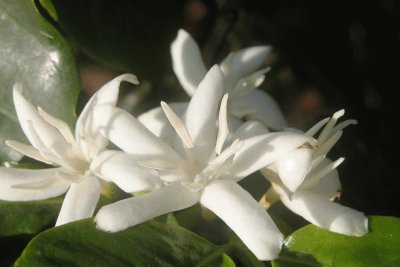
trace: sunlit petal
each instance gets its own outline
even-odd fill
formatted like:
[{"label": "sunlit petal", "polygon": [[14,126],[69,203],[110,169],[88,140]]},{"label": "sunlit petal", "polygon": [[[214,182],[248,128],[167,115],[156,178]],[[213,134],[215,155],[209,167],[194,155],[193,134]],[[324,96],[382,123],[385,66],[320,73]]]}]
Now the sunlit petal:
[{"label": "sunlit petal", "polygon": [[210,156],[210,152],[214,150],[215,146],[217,131],[216,123],[217,121],[217,115],[219,106],[223,93],[223,78],[222,73],[218,65],[214,65],[207,74],[198,87],[189,104],[185,116],[185,123],[195,145],[194,152],[199,156],[204,155]]},{"label": "sunlit petal", "polygon": [[[111,114],[116,104],[119,92],[119,86],[122,81],[126,81],[135,84],[139,84],[136,76],[129,74],[124,74],[115,78],[106,84],[95,93],[88,102],[81,113],[77,121],[75,129],[75,136],[77,140],[82,146],[85,146],[92,151],[88,151],[90,158],[108,144],[108,140],[101,135],[100,131]],[[85,144],[89,142],[92,144]]]},{"label": "sunlit petal", "polygon": [[[175,132],[165,115],[161,107],[156,107],[138,116],[137,119],[148,129],[155,135],[168,143],[172,143]],[[189,102],[183,102],[181,103],[169,103],[170,108],[180,117],[182,118]]]},{"label": "sunlit petal", "polygon": [[127,112],[120,109],[116,109],[111,117],[108,125],[104,130],[104,135],[112,142],[126,152],[129,153],[142,160],[152,157],[156,157],[169,159],[174,162],[179,161],[180,158],[172,148],[152,133],[142,124],[135,118]]},{"label": "sunlit petal", "polygon": [[200,203],[212,211],[224,221],[239,237],[250,250],[256,255],[259,260],[271,260],[277,258],[283,241],[283,236],[267,213],[254,199],[248,192],[243,189],[236,183],[232,181],[228,181],[216,180],[205,187],[201,195]]},{"label": "sunlit petal", "polygon": [[109,150],[101,153],[92,161],[91,170],[98,175],[105,178],[105,180],[114,182],[117,186],[126,192],[135,192],[147,190],[153,190],[161,186],[162,182],[157,175],[157,173],[147,168],[140,166],[134,158],[123,152],[119,151],[113,151]]},{"label": "sunlit petal", "polygon": [[183,30],[179,30],[176,38],[171,45],[170,49],[172,58],[173,65],[173,69],[180,83],[189,96],[192,96],[196,90],[197,87],[206,74],[207,71],[202,60],[199,47],[189,34]]},{"label": "sunlit petal", "polygon": [[330,201],[323,196],[321,196],[312,192],[299,190],[292,195],[291,198],[287,197],[282,197],[282,202],[291,210],[315,225],[334,232],[352,236],[362,236],[368,232],[368,221],[366,217],[363,213]]},{"label": "sunlit petal", "polygon": [[237,153],[234,159],[232,167],[223,177],[225,179],[232,179],[237,181],[262,168],[280,159],[290,152],[298,148],[308,142],[314,142],[314,139],[301,134],[283,132],[279,133],[271,133],[257,136],[243,140],[242,148]]},{"label": "sunlit petal", "polygon": [[167,213],[187,208],[195,204],[199,201],[199,193],[193,192],[179,183],[174,183],[167,186],[138,197],[134,197],[122,200],[109,205],[103,206],[96,215],[95,220],[97,227],[98,228],[105,231],[112,232],[120,231],[148,220]]},{"label": "sunlit petal", "polygon": [[221,63],[221,67],[224,71],[226,84],[225,85],[228,91],[234,88],[235,83],[240,79],[256,71],[262,64],[268,54],[272,48],[268,46],[252,46],[254,47],[245,48],[233,53],[229,56]]},{"label": "sunlit petal", "polygon": [[56,225],[57,226],[77,220],[84,219],[92,216],[98,201],[100,197],[100,182],[95,176],[89,176],[81,182],[76,184],[72,184],[66,195],[57,220]]},{"label": "sunlit petal", "polygon": [[[70,184],[70,183],[60,180],[56,178],[56,173],[60,168],[43,169],[39,170],[27,169],[21,169],[0,167],[0,199],[10,201],[25,201],[45,199],[61,195],[66,192]],[[21,184],[30,184],[34,185],[36,183],[45,185],[37,189],[30,189],[16,188]]]},{"label": "sunlit petal", "polygon": [[262,122],[268,127],[280,130],[287,126],[286,121],[279,107],[275,101],[269,95],[264,92],[260,90],[254,90],[245,96],[240,98],[232,99],[231,104],[230,102],[231,113],[239,117],[245,117],[248,119],[260,120]]},{"label": "sunlit petal", "polygon": [[41,116],[36,108],[23,97],[20,91],[21,89],[19,84],[15,84],[13,92],[13,98],[16,111],[20,124],[26,136],[32,145],[36,148],[40,150],[46,150],[50,147],[56,145],[58,151],[66,151],[70,146],[66,141],[63,136],[55,127],[50,124]]}]

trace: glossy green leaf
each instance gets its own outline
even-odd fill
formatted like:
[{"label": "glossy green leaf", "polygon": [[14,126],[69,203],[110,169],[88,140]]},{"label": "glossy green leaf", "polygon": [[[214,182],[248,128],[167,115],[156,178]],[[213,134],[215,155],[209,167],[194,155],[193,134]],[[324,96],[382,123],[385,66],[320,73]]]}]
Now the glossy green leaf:
[{"label": "glossy green leaf", "polygon": [[9,236],[25,234],[35,234],[52,225],[55,221],[58,215],[63,199],[64,198],[54,198],[48,200],[25,202],[14,202],[0,201],[0,236]]},{"label": "glossy green leaf", "polygon": [[58,21],[69,36],[85,54],[107,66],[120,70],[133,73],[141,79],[149,79],[153,82],[167,71],[172,70],[169,50],[170,44],[175,37],[178,29],[182,27],[183,9],[188,0],[168,1],[142,1],[120,0],[115,1],[103,0],[89,0],[85,1],[77,0],[53,0],[58,14]]},{"label": "glossy green leaf", "polygon": [[117,233],[108,233],[97,230],[91,218],[47,230],[33,239],[16,262],[15,266],[39,266],[44,267],[55,266],[164,266],[184,267],[189,266],[234,266],[229,258],[223,254],[225,249],[223,246],[218,247],[189,231],[176,225],[168,225],[153,221],[147,222]]},{"label": "glossy green leaf", "polygon": [[18,122],[14,109],[12,97],[12,88],[17,81],[23,84],[23,95],[35,105],[40,106],[49,113],[67,122],[72,125],[75,119],[75,106],[79,89],[79,78],[72,54],[64,39],[41,15],[37,10],[33,0],[2,0],[0,4],[0,121],[0,161],[18,159],[18,157],[5,146],[4,140],[13,139],[24,141],[25,139]]},{"label": "glossy green leaf", "polygon": [[284,248],[279,259],[273,262],[273,266],[277,267],[290,266],[339,266],[337,267],[346,266],[358,267],[365,266],[400,266],[400,219],[392,217],[370,216],[369,226],[370,232],[362,237],[352,237],[338,234],[327,231],[312,225],[304,227],[294,233],[286,239]]}]

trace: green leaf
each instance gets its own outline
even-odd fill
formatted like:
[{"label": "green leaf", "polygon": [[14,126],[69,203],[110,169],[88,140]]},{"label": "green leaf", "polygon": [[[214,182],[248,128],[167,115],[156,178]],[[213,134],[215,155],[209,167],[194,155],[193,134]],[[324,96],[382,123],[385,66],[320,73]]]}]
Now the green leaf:
[{"label": "green leaf", "polygon": [[22,141],[26,140],[19,125],[14,109],[12,97],[12,88],[17,81],[23,84],[23,95],[35,105],[40,106],[50,114],[63,120],[72,125],[75,120],[75,106],[79,90],[79,78],[72,54],[64,39],[38,12],[32,0],[2,0],[0,4],[0,124],[0,162],[6,160],[15,160],[19,158],[5,146],[4,141],[10,139]]},{"label": "green leaf", "polygon": [[153,82],[168,71],[172,70],[169,50],[170,44],[175,37],[178,29],[182,27],[183,11],[187,0],[169,1],[142,1],[120,0],[115,1],[103,0],[93,0],[89,1],[73,0],[66,1],[62,0],[53,0],[58,14],[58,21],[69,36],[85,54],[105,65],[123,71],[131,72],[143,79],[149,79]]},{"label": "green leaf", "polygon": [[52,228],[35,237],[29,244],[15,264],[16,267],[27,266],[39,266],[43,267],[56,266],[161,266],[227,266],[233,266],[227,257],[223,255],[225,247],[217,246],[187,230],[178,226],[164,224],[154,221],[147,222],[117,233],[108,233],[97,230],[91,218],[58,227]]},{"label": "green leaf", "polygon": [[53,198],[48,200],[25,202],[12,202],[0,201],[0,236],[9,236],[25,234],[35,234],[52,225],[55,221],[58,215],[63,199],[64,198]]},{"label": "green leaf", "polygon": [[322,229],[313,225],[309,225],[298,230],[286,239],[284,248],[279,259],[273,262],[273,266],[277,267],[290,266],[350,266],[355,267],[360,266],[400,266],[400,219],[392,217],[371,216],[369,219],[370,232],[362,237],[352,237],[334,233]]}]

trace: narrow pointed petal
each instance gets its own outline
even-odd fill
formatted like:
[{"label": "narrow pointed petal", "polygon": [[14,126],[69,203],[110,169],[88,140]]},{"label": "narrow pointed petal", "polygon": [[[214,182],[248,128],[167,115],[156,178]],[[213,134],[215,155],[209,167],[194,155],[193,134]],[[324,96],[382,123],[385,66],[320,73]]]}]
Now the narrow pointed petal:
[{"label": "narrow pointed petal", "polygon": [[260,260],[271,260],[277,258],[279,254],[283,240],[283,236],[278,229],[268,214],[253,198],[249,193],[240,187],[237,183],[230,181],[217,180],[207,185],[204,189],[201,196],[200,203],[212,211],[224,221],[239,237],[244,243],[254,254]]},{"label": "narrow pointed petal", "polygon": [[287,124],[285,119],[280,109],[275,100],[266,93],[260,90],[254,90],[247,95],[241,98],[232,99],[231,104],[230,102],[231,113],[239,117],[245,117],[248,119],[260,120],[262,122],[268,127],[279,130],[285,128]]},{"label": "narrow pointed petal", "polygon": [[187,208],[196,204],[199,200],[199,192],[193,192],[186,187],[179,183],[174,183],[167,186],[138,197],[134,197],[122,200],[109,205],[103,206],[96,215],[95,220],[97,227],[102,230],[110,232],[115,232],[120,231],[148,220],[167,213]]},{"label": "narrow pointed petal", "polygon": [[312,150],[306,147],[302,147],[295,150],[286,155],[285,157],[277,162],[277,166],[278,174],[283,183],[290,191],[294,192],[302,183],[306,176],[310,171],[312,160]]},{"label": "narrow pointed petal", "polygon": [[216,152],[217,154],[221,154],[222,149],[226,139],[229,134],[229,130],[227,116],[227,108],[228,94],[225,94],[221,101],[220,109],[218,119],[218,131],[216,145]]},{"label": "narrow pointed petal", "polygon": [[217,121],[218,108],[223,94],[223,78],[222,73],[218,65],[214,65],[210,70],[202,81],[191,99],[185,114],[185,123],[195,145],[195,150],[198,155],[205,155],[209,156],[212,150],[214,150],[215,146],[217,131],[216,123]]},{"label": "narrow pointed petal", "polygon": [[244,77],[256,71],[262,64],[268,54],[272,48],[268,46],[255,46],[243,49],[233,53],[229,56],[221,63],[221,68],[228,71],[224,72],[225,76],[226,87],[228,91],[234,88],[235,84],[239,79]]},{"label": "narrow pointed petal", "polygon": [[22,154],[29,157],[34,159],[45,163],[51,165],[52,163],[51,161],[45,158],[41,155],[40,151],[33,147],[19,142],[17,141],[8,140],[5,142],[7,146],[8,146]]},{"label": "narrow pointed petal", "polygon": [[179,162],[180,158],[172,148],[152,133],[134,117],[125,111],[117,108],[114,112],[107,126],[103,131],[104,135],[113,143],[126,152],[133,155],[140,160],[144,160],[156,157],[169,159],[175,162]]},{"label": "narrow pointed petal", "polygon": [[345,111],[346,110],[342,109],[334,113],[331,118],[325,126],[318,138],[318,144],[322,144],[326,142],[327,139],[332,135],[332,131],[338,119],[344,115]]},{"label": "narrow pointed petal", "polygon": [[154,171],[141,166],[130,156],[124,152],[108,150],[100,153],[99,155],[95,157],[91,164],[91,171],[108,181],[112,181],[120,188],[124,191],[129,193],[147,190],[153,190],[162,186],[162,182]]},{"label": "narrow pointed petal", "polygon": [[314,136],[330,119],[331,118],[327,118],[323,119],[310,128],[305,134],[310,136]]},{"label": "narrow pointed petal", "polygon": [[183,122],[165,102],[161,101],[161,106],[169,122],[174,129],[176,133],[179,137],[185,148],[193,148],[193,142],[190,134]]},{"label": "narrow pointed petal", "polygon": [[[161,107],[156,107],[138,116],[137,119],[148,129],[155,135],[168,143],[171,143],[175,134],[174,130],[165,115]],[[181,103],[172,103],[168,104],[173,111],[181,118],[182,118],[189,102],[183,102]]]},{"label": "narrow pointed petal", "polygon": [[93,214],[100,196],[101,189],[99,180],[93,176],[89,176],[81,182],[76,184],[72,184],[66,195],[61,208],[56,224],[56,226],[62,225],[70,222],[87,218],[91,217]]},{"label": "narrow pointed petal", "polygon": [[284,132],[279,133],[271,133],[257,136],[243,140],[243,144],[240,150],[236,153],[231,170],[221,178],[226,179],[231,179],[238,181],[256,171],[271,164],[287,155],[290,152],[300,147],[306,143],[314,143],[315,140],[302,134]]},{"label": "narrow pointed petal", "polygon": [[[14,86],[13,94],[13,98],[16,111],[20,124],[26,136],[32,145],[39,150],[45,150],[49,147],[56,145],[60,151],[65,151],[69,149],[69,145],[64,138],[60,132],[53,126],[40,116],[36,108],[23,97],[18,86]],[[31,131],[34,129],[35,133]]]},{"label": "narrow pointed petal", "polygon": [[178,35],[171,45],[170,50],[172,58],[173,68],[174,72],[183,88],[189,96],[192,96],[196,90],[197,87],[206,74],[207,71],[204,65],[201,55],[200,50],[198,46],[191,36],[185,31],[181,29],[178,31]]},{"label": "narrow pointed petal", "polygon": [[[135,84],[139,84],[136,76],[129,74],[123,74],[110,81],[101,88],[91,97],[78,118],[75,130],[75,136],[78,142],[84,147],[89,150],[88,153],[90,158],[103,148],[108,144],[108,140],[101,135],[100,131],[112,113],[113,109],[116,105],[116,103],[118,98],[120,82],[125,81]],[[85,144],[89,142],[91,144]],[[92,140],[85,140],[90,139]]]},{"label": "narrow pointed petal", "polygon": [[328,230],[339,233],[352,236],[362,236],[368,232],[368,219],[363,213],[330,201],[324,197],[308,191],[299,190],[293,194],[291,198],[285,197],[281,198],[282,202],[291,210],[315,225]]},{"label": "narrow pointed petal", "polygon": [[[70,183],[57,179],[56,178],[56,172],[61,168],[55,168],[38,170],[26,169],[20,169],[0,167],[0,199],[10,201],[26,201],[47,199],[53,197],[61,195],[66,192],[70,184]],[[20,184],[33,184],[38,183],[43,185],[43,181],[47,181],[48,186],[42,187],[39,189],[41,190],[31,189],[14,188],[12,187]]]}]

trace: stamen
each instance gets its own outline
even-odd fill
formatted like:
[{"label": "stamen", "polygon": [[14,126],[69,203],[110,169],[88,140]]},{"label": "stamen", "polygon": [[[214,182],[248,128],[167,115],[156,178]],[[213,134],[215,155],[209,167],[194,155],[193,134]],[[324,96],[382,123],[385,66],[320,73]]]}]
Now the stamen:
[{"label": "stamen", "polygon": [[329,122],[328,122],[323,130],[320,135],[317,141],[319,145],[321,145],[331,136],[331,132],[334,126],[339,118],[344,115],[344,109],[342,109],[333,114],[333,115]]},{"label": "stamen", "polygon": [[167,118],[172,126],[175,130],[178,135],[186,148],[192,148],[194,147],[189,131],[181,120],[174,112],[169,106],[168,104],[162,101],[161,106]]},{"label": "stamen", "polygon": [[330,119],[331,118],[326,118],[320,121],[308,130],[305,134],[306,135],[310,136],[314,136]]},{"label": "stamen", "polygon": [[330,150],[337,142],[339,140],[343,133],[342,131],[339,131],[331,137],[324,143],[319,147],[318,146],[313,154],[313,158],[316,158],[322,155],[326,155]]},{"label": "stamen", "polygon": [[19,152],[20,153],[24,154],[24,155],[34,159],[45,163],[50,165],[54,163],[52,162],[41,155],[40,151],[33,147],[29,145],[24,144],[17,141],[9,140],[7,140],[5,141],[6,145]]},{"label": "stamen", "polygon": [[343,162],[345,158],[343,157],[340,158],[326,166],[320,170],[316,173],[311,176],[308,176],[304,182],[303,183],[302,187],[305,188],[306,188],[315,184],[319,182],[320,178],[321,179],[330,172],[335,169]]},{"label": "stamen", "polygon": [[73,135],[69,126],[63,121],[59,119],[52,116],[46,112],[40,107],[38,107],[38,111],[41,117],[47,122],[58,130],[69,144],[72,145],[76,144],[75,139]]},{"label": "stamen", "polygon": [[221,151],[227,137],[229,133],[229,131],[227,119],[227,108],[228,94],[225,94],[222,99],[221,102],[218,121],[219,123],[219,127],[216,144],[216,148],[215,148],[217,155],[221,154]]},{"label": "stamen", "polygon": [[332,135],[340,131],[346,127],[350,125],[356,125],[358,123],[357,120],[351,119],[352,120],[347,120],[340,123],[334,127],[332,131]]}]

